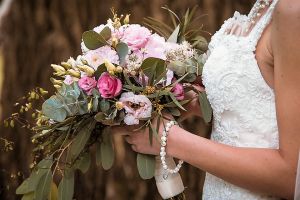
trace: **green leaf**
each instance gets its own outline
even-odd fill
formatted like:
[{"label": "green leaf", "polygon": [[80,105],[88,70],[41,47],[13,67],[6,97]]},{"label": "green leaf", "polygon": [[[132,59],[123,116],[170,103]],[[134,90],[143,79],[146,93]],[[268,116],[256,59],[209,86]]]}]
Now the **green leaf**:
[{"label": "green leaf", "polygon": [[173,93],[170,92],[169,95],[174,103],[175,103],[176,106],[185,111],[187,110],[180,104],[176,98]]},{"label": "green leaf", "polygon": [[96,165],[99,166],[101,165],[101,144],[102,143],[98,142],[96,144]]},{"label": "green leaf", "polygon": [[52,173],[51,169],[48,169],[46,173],[42,176],[37,186],[35,193],[35,199],[41,199],[41,200],[49,198],[48,197],[50,192],[52,180]]},{"label": "green leaf", "polygon": [[58,198],[58,189],[55,183],[52,181],[51,185],[51,189],[49,195],[48,200],[57,200]]},{"label": "green leaf", "polygon": [[81,91],[77,83],[78,82],[75,82],[70,85],[65,85],[67,84],[63,83],[61,88],[58,91],[58,93],[62,96],[71,96],[75,98],[76,100],[80,95]]},{"label": "green leaf", "polygon": [[107,40],[111,37],[111,31],[109,27],[105,27],[99,34],[93,30],[84,32],[82,36],[82,39],[86,47],[91,50],[94,50],[107,44]]},{"label": "green leaf", "polygon": [[137,156],[137,163],[138,171],[142,179],[150,179],[154,176],[155,168],[155,158],[154,156],[142,154],[138,153]]},{"label": "green leaf", "polygon": [[204,121],[207,123],[211,122],[212,118],[212,109],[209,102],[207,98],[207,96],[205,92],[200,92],[199,95],[199,101],[201,108],[202,113]]},{"label": "green leaf", "polygon": [[70,169],[66,169],[65,172],[65,173],[59,185],[58,190],[58,200],[71,200],[73,199],[74,189],[74,170]]},{"label": "green leaf", "polygon": [[63,120],[67,117],[67,113],[66,111],[63,107],[62,102],[56,97],[58,96],[53,96],[51,97],[43,103],[42,108],[42,113],[47,117],[56,121],[60,122],[65,121]]},{"label": "green leaf", "polygon": [[53,161],[52,157],[48,157],[39,162],[37,166],[33,171],[29,177],[23,181],[23,183],[17,188],[16,193],[17,194],[26,194],[35,191],[43,175],[45,175],[50,169],[53,163]]},{"label": "green leaf", "polygon": [[90,136],[95,126],[96,122],[93,118],[90,118],[86,120],[86,121],[82,126],[78,133],[74,139],[72,145],[71,143],[70,151],[70,155],[72,160],[75,160],[82,151],[84,148],[87,142],[90,138]]},{"label": "green leaf", "polygon": [[99,78],[103,73],[107,71],[107,69],[104,63],[99,66],[98,67],[94,74],[95,78],[98,79],[99,79]]},{"label": "green leaf", "polygon": [[85,153],[84,153],[83,157],[82,155],[76,162],[75,161],[74,168],[79,169],[82,173],[86,173],[88,170],[90,166],[91,162],[91,156],[89,152]]},{"label": "green leaf", "polygon": [[104,129],[102,134],[101,151],[101,155],[102,167],[106,170],[110,169],[112,167],[114,160],[115,154],[114,156],[114,151],[112,137],[111,132],[109,127],[108,127]]},{"label": "green leaf", "polygon": [[157,58],[153,58],[151,57],[144,60],[141,66],[141,70],[142,69],[144,74],[149,78],[149,81],[150,85],[153,85],[154,81],[163,74],[165,73],[166,69],[165,61],[161,59]]},{"label": "green leaf", "polygon": [[181,116],[181,114],[179,110],[180,109],[174,108],[170,108],[168,109],[172,115],[177,117]]},{"label": "green leaf", "polygon": [[121,65],[124,64],[126,57],[128,54],[129,49],[127,45],[128,44],[126,44],[122,42],[120,43],[118,43],[116,47],[116,50],[120,59],[120,63]]},{"label": "green leaf", "polygon": [[194,82],[197,78],[196,74],[193,74],[191,73],[187,75],[183,80],[186,82],[190,82],[190,83]]},{"label": "green leaf", "polygon": [[110,103],[107,101],[103,99],[100,101],[100,109],[103,113],[107,113],[105,112],[109,111],[110,107]]},{"label": "green leaf", "polygon": [[24,194],[21,200],[34,200],[34,194],[35,196],[34,192],[29,192],[31,193]]},{"label": "green leaf", "polygon": [[167,42],[176,43],[177,43],[180,30],[180,26],[178,25],[171,35],[168,39]]},{"label": "green leaf", "polygon": [[173,61],[169,63],[167,67],[169,67],[167,68],[175,72],[175,74],[177,74],[179,76],[183,76],[186,72],[187,71],[186,64],[182,62],[178,61]]}]

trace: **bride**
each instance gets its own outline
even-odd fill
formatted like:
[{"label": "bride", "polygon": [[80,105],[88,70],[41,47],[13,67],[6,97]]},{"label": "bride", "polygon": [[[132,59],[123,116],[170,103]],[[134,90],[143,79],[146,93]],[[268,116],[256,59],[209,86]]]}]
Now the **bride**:
[{"label": "bride", "polygon": [[[209,56],[204,67],[202,78],[210,102],[213,109],[214,119],[211,140],[190,133],[176,125],[172,126],[169,131],[166,151],[168,155],[182,160],[207,172],[203,194],[203,199],[213,200],[238,199],[252,200],[257,199],[292,199],[294,194],[297,164],[300,145],[300,46],[300,2],[296,0],[258,0],[247,17],[236,12],[233,18],[228,19],[218,32],[213,36],[209,46]],[[158,155],[160,150],[160,143],[156,142],[150,146],[147,131],[143,129],[139,135],[120,126],[118,131],[127,132],[126,141],[131,144],[133,150],[142,153]],[[194,115],[201,116],[198,103],[194,101],[188,105],[187,117]]]}]

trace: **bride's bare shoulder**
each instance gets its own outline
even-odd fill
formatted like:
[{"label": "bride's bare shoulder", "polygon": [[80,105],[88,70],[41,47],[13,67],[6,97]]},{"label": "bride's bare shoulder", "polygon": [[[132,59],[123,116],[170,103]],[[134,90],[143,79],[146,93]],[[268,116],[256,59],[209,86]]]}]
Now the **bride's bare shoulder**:
[{"label": "bride's bare shoulder", "polygon": [[[300,1],[298,0],[279,0],[278,4],[277,4],[274,12],[273,15],[274,24],[273,29],[274,43],[279,43],[283,45],[288,47],[289,45],[297,47],[299,52],[299,50],[300,38],[296,36],[300,35]],[[280,46],[282,45],[277,45]]]},{"label": "bride's bare shoulder", "polygon": [[284,20],[295,21],[299,24],[300,16],[300,1],[298,0],[279,0],[279,1],[276,6],[274,14],[275,19],[280,19]]}]

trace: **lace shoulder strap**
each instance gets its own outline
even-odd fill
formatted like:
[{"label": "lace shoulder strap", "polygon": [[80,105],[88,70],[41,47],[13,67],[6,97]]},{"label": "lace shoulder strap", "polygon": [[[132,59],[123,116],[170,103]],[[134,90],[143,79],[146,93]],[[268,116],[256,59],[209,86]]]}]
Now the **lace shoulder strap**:
[{"label": "lace shoulder strap", "polygon": [[271,21],[273,12],[276,5],[279,0],[273,0],[272,4],[271,4],[266,12],[262,17],[257,23],[249,35],[251,44],[254,49],[254,51],[256,47],[259,40],[260,39],[263,32],[267,26],[270,22]]}]

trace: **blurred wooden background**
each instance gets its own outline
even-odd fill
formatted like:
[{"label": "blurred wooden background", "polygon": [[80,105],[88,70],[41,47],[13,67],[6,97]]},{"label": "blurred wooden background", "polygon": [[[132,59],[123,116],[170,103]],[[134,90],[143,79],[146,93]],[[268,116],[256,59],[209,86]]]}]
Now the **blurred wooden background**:
[{"label": "blurred wooden background", "polygon": [[[151,16],[163,20],[167,20],[167,16],[161,7],[167,5],[177,13],[183,13],[188,7],[199,6],[198,15],[206,15],[199,21],[199,25],[204,24],[204,30],[214,33],[218,29],[225,19],[231,16],[235,10],[245,13],[249,11],[254,0],[119,0],[0,0],[3,5],[0,10],[0,120],[4,119],[14,112],[13,103],[26,92],[37,85],[53,91],[49,87],[50,83],[49,78],[51,73],[50,64],[59,62],[80,53],[80,41],[82,32],[102,23],[110,16],[109,8],[113,7],[120,13],[131,13],[131,22],[141,23],[146,16]],[[160,199],[156,190],[154,180],[144,181],[138,177],[135,161],[135,156],[121,138],[117,137],[115,141],[118,146],[117,160],[113,168],[107,172],[92,165],[88,173],[84,175],[78,173],[74,198],[80,200],[92,200],[96,199],[115,200],[123,200]],[[29,173],[29,165],[31,161],[30,151],[32,147],[30,141],[30,133],[18,127],[11,129],[4,129],[1,122],[0,131],[0,137],[5,137],[14,142],[14,150],[8,153],[0,150],[0,199],[6,200],[21,199],[15,195],[15,188]],[[186,188],[187,200],[200,199],[204,174],[199,170],[186,164],[181,172]],[[197,134],[197,125],[199,121],[195,119],[186,122],[189,127],[195,127],[193,131]],[[0,141],[0,149],[4,142]],[[22,172],[20,177],[17,172]],[[210,35],[205,35],[209,39]]]}]

